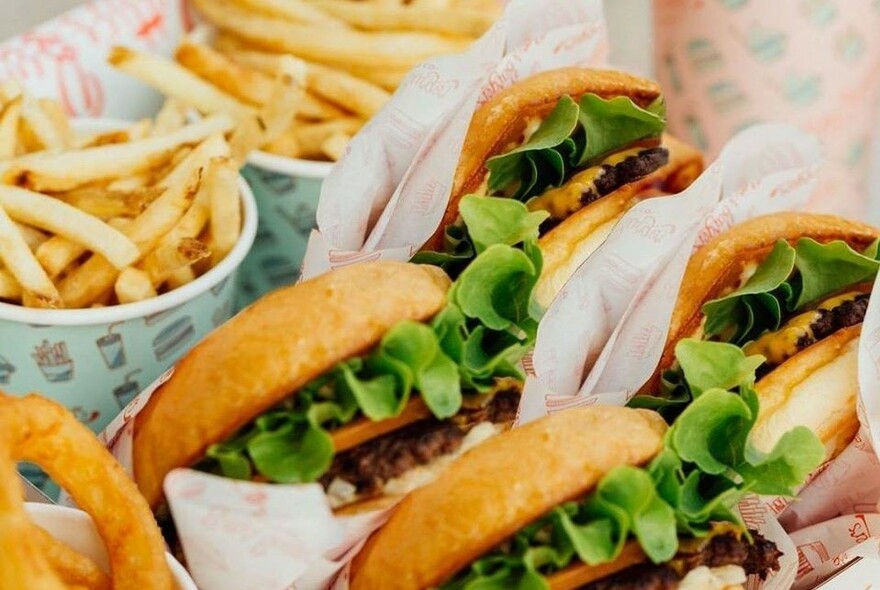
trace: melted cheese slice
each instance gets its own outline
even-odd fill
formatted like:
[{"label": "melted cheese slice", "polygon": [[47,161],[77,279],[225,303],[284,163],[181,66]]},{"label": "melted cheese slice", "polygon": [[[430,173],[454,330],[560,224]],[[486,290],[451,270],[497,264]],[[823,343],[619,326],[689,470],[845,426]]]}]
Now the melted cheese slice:
[{"label": "melted cheese slice", "polygon": [[777,366],[798,352],[798,342],[805,337],[815,337],[810,326],[822,317],[820,310],[828,311],[854,299],[862,293],[854,290],[825,300],[818,305],[816,309],[802,313],[791,318],[779,330],[765,334],[756,340],[746,345],[743,349],[747,355],[754,355],[759,354],[765,357],[770,364]]},{"label": "melted cheese slice", "polygon": [[561,186],[549,189],[527,203],[529,210],[534,211],[543,210],[549,212],[553,219],[562,220],[583,207],[581,200],[583,195],[592,191],[596,192],[595,184],[598,179],[605,174],[605,166],[614,167],[630,157],[636,156],[647,149],[643,147],[637,147],[617,152],[608,157],[598,165],[590,167],[579,172]]}]

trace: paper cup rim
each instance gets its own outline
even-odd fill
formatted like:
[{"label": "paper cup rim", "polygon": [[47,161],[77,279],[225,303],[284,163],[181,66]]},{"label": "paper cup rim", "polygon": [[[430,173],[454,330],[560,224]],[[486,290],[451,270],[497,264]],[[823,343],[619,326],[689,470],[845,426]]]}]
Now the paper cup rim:
[{"label": "paper cup rim", "polygon": [[335,162],[330,162],[292,158],[258,150],[252,153],[247,160],[248,164],[258,168],[295,177],[301,177],[323,179],[327,177],[335,164]]},{"label": "paper cup rim", "polygon": [[[256,236],[258,223],[256,202],[252,191],[244,178],[239,174],[239,187],[243,213],[242,231],[238,241],[233,248],[221,262],[190,283],[153,298],[138,302],[93,309],[48,309],[29,308],[0,301],[0,320],[40,326],[72,326],[105,324],[124,321],[156,314],[179,306],[206,292],[224,280],[229,278],[240,265],[251,248]],[[116,126],[118,121],[97,119],[93,122],[109,123]]]},{"label": "paper cup rim", "polygon": [[[94,522],[91,516],[87,513],[81,510],[69,507],[53,504],[49,504],[33,502],[25,502],[25,508],[28,513],[52,515],[62,513],[68,518],[74,519],[83,525],[94,527]],[[180,590],[197,590],[197,587],[189,574],[186,570],[171,554],[166,551],[166,558],[173,577]]]}]

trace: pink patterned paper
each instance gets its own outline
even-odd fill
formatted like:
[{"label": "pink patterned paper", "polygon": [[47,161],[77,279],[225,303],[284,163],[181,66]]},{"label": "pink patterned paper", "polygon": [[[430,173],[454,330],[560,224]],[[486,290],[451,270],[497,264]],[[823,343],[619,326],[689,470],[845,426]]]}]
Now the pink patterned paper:
[{"label": "pink patterned paper", "polygon": [[350,149],[324,182],[317,214],[318,231],[313,231],[303,264],[303,279],[334,268],[374,258],[408,259],[433,234],[446,207],[465,134],[475,108],[502,89],[527,76],[550,69],[576,65],[602,66],[608,51],[601,0],[550,0],[543,2],[512,0],[495,26],[466,54],[428,60],[411,73],[383,110],[352,141]]},{"label": "pink patterned paper", "polygon": [[[791,537],[797,548],[798,560],[798,577],[792,590],[806,590],[819,587],[823,590],[865,590],[871,588],[880,588],[880,515],[873,506],[872,511],[842,516],[792,533]],[[831,575],[845,567],[859,557],[861,562],[854,570],[857,576],[847,568],[842,575],[829,579]],[[827,583],[819,584],[827,579]]]},{"label": "pink patterned paper", "polygon": [[0,44],[0,81],[11,79],[19,82],[36,95],[58,98],[70,114],[85,117],[110,117],[132,119],[152,114],[159,105],[160,96],[145,86],[134,82],[112,69],[106,62],[108,50],[114,45],[121,44],[162,54],[170,54],[186,30],[192,27],[192,17],[184,0],[93,0],[34,29]]},{"label": "pink patterned paper", "polygon": [[827,146],[828,157],[808,208],[859,217],[865,214],[867,199],[866,176],[869,159],[868,153],[877,116],[876,97],[880,82],[880,2],[868,0],[655,0],[655,61],[657,74],[668,99],[670,129],[704,149],[711,158],[736,131],[756,122],[779,121],[794,124],[820,137]]}]

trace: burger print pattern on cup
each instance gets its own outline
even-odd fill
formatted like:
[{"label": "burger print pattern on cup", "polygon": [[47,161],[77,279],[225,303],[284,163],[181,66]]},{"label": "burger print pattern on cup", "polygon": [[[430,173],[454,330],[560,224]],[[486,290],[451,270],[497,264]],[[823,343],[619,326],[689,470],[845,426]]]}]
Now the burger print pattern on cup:
[{"label": "burger print pattern on cup", "polygon": [[315,215],[323,177],[293,176],[248,165],[242,172],[251,187],[257,203],[259,220],[256,239],[240,270],[240,288],[237,302],[239,309],[254,301],[267,292],[298,281],[302,262],[310,232],[316,227]]},{"label": "burger print pattern on cup", "polygon": [[713,158],[729,138],[749,125],[765,121],[780,121],[794,124],[822,138],[828,154],[808,208],[858,217],[864,214],[867,203],[868,144],[876,122],[876,95],[880,88],[880,4],[874,0],[706,0],[702,1],[658,0],[655,5],[656,68],[659,80],[667,92],[669,130],[695,143]]}]

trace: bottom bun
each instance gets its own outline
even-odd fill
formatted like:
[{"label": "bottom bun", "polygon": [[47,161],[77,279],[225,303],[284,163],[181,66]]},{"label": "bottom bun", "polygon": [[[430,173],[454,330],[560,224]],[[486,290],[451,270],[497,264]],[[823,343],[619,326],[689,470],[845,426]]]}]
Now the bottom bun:
[{"label": "bottom bun", "polygon": [[774,369],[756,384],[760,405],[759,417],[752,434],[752,440],[758,449],[768,453],[784,433],[799,425],[807,426],[817,435],[826,447],[826,460],[834,459],[853,439],[860,425],[857,416],[858,376],[858,353],[861,324],[841,330],[800,352]]},{"label": "bottom bun", "polygon": [[646,463],[661,450],[666,424],[658,414],[649,411],[599,406],[569,410],[525,425],[493,438],[465,454],[434,482],[412,493],[402,501],[385,526],[371,537],[352,565],[351,589],[416,590],[435,587],[447,581],[464,567],[558,505],[587,494],[609,470],[620,465]]},{"label": "bottom bun", "polygon": [[664,135],[663,144],[669,151],[669,163],[652,173],[620,188],[584,207],[567,218],[544,235],[539,242],[543,257],[543,269],[536,291],[536,300],[543,306],[547,307],[577,269],[606,239],[623,215],[642,200],[666,193],[673,194],[682,191],[693,182],[703,169],[703,163],[699,152],[671,136]]}]

